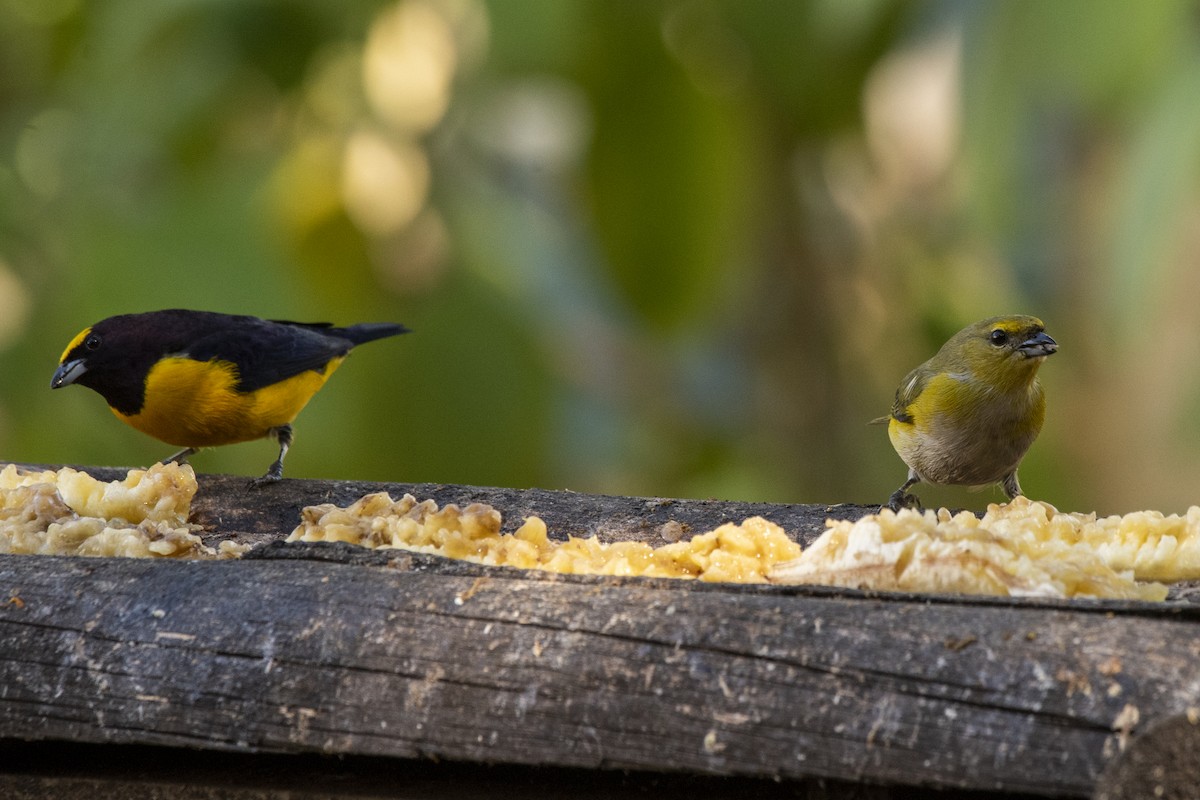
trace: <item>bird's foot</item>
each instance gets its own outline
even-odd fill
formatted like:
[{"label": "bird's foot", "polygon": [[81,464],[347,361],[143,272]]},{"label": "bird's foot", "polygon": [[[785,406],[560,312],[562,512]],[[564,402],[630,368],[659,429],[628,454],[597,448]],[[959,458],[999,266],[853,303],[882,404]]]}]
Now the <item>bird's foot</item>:
[{"label": "bird's foot", "polygon": [[266,474],[249,482],[248,488],[259,488],[280,481],[283,473],[283,462],[293,439],[293,429],[289,423],[270,429],[269,434],[273,436],[278,440],[280,447],[279,456],[270,466]]},{"label": "bird's foot", "polygon": [[278,461],[273,463],[265,475],[254,479],[248,482],[247,488],[252,489],[260,488],[277,482],[282,479],[282,463]]},{"label": "bird's foot", "polygon": [[909,493],[903,488],[893,493],[886,504],[882,506],[880,510],[888,509],[897,513],[903,508],[908,508],[919,512],[923,511],[919,498],[915,495]]},{"label": "bird's foot", "polygon": [[283,477],[268,473],[266,475],[250,480],[247,485],[247,488],[252,489],[262,488],[263,487],[280,481]]}]

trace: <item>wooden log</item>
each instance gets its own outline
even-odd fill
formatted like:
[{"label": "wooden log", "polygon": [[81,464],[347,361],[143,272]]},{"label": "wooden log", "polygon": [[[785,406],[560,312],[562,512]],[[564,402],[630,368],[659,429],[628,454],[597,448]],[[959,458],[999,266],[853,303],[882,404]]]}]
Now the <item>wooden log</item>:
[{"label": "wooden log", "polygon": [[[393,551],[371,552],[344,545],[274,543],[237,562],[190,562],[0,556],[0,740],[149,745],[235,753],[314,754],[660,772],[797,781],[813,779],[1047,796],[1089,797],[1106,768],[1148,725],[1200,709],[1200,607],[1184,604],[1044,602],[860,593],[817,588],[740,586],[651,579],[583,578],[478,566]],[[568,493],[529,493],[462,487],[416,487],[414,494],[459,502],[488,498],[515,524],[522,513],[539,513],[558,530],[652,536],[666,516],[701,529],[746,515],[745,505],[589,497]],[[264,541],[291,531],[299,503],[348,502],[368,490],[411,491],[407,486],[292,481],[246,496],[243,479],[204,477],[196,512],[214,531]],[[818,532],[807,520],[824,517],[825,507],[756,507],[803,539]]]},{"label": "wooden log", "polygon": [[1138,800],[1142,798],[1161,798],[1165,800],[1188,800],[1200,794],[1200,712],[1191,712],[1164,719],[1152,724],[1146,732],[1133,739],[1123,753],[1109,764],[1095,792],[1095,800]]}]

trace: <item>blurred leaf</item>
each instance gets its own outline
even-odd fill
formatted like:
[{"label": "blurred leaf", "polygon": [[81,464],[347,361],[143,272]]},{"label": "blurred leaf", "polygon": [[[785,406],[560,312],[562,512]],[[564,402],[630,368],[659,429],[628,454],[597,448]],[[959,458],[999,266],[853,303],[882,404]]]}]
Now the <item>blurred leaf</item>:
[{"label": "blurred leaf", "polygon": [[1123,172],[1116,184],[1111,211],[1113,223],[1105,249],[1107,270],[1113,277],[1107,303],[1110,313],[1128,331],[1138,325],[1138,319],[1153,312],[1153,305],[1164,288],[1163,283],[1172,262],[1170,251],[1179,245],[1178,232],[1195,203],[1200,175],[1200,91],[1200,49],[1196,49],[1183,68],[1172,73],[1171,79],[1148,99],[1144,120],[1135,133]]},{"label": "blurred leaf", "polygon": [[786,126],[789,133],[800,138],[826,136],[859,124],[862,104],[861,87],[867,75],[882,54],[906,32],[900,21],[922,8],[922,3],[899,3],[888,0],[771,0],[745,3],[733,2],[716,4],[747,43],[755,79],[749,90],[759,95]]},{"label": "blurred leaf", "polygon": [[[964,144],[974,189],[971,193],[982,221],[993,231],[1016,231],[1055,215],[1055,184],[1068,178],[1058,170],[1069,168],[1072,147],[1086,119],[1101,119],[1109,108],[1127,115],[1130,101],[1154,89],[1177,64],[1180,48],[1188,43],[1186,33],[1194,23],[1194,5],[1184,0],[1170,0],[1132,5],[1116,0],[1066,0],[1049,4],[1030,0],[975,4],[966,26],[964,90]],[[1058,238],[1054,229],[1046,228],[1045,236]]]},{"label": "blurred leaf", "polygon": [[595,108],[596,125],[588,166],[591,204],[597,233],[615,280],[628,301],[650,324],[675,327],[706,306],[724,284],[720,277],[728,265],[737,262],[737,232],[744,217],[754,165],[753,139],[735,100],[700,90],[665,50],[661,24],[653,3],[631,11],[630,7],[602,2],[592,5],[592,46],[607,54],[607,58],[590,60],[582,78]]}]

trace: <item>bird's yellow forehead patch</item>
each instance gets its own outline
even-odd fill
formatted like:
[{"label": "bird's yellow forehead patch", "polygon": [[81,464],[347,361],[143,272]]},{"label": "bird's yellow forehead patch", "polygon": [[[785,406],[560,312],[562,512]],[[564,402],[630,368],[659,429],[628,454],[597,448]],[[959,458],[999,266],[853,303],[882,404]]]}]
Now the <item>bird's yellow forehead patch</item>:
[{"label": "bird's yellow forehead patch", "polygon": [[999,320],[991,326],[991,330],[1002,330],[1011,335],[1025,332],[1033,330],[1044,330],[1044,325],[1039,318],[1027,317],[1026,318],[1004,319]]},{"label": "bird's yellow forehead patch", "polygon": [[63,363],[68,355],[78,346],[79,346],[93,329],[89,326],[76,335],[65,348],[60,358],[59,363]]}]

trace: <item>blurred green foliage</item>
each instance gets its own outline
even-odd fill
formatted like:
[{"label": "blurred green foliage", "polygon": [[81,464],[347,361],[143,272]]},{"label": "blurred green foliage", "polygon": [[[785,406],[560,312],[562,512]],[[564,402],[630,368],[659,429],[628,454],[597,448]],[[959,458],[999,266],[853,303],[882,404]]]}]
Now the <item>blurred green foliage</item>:
[{"label": "blurred green foliage", "polygon": [[[897,381],[962,325],[996,313],[1038,313],[1062,347],[1044,370],[1049,419],[1021,474],[1027,492],[1067,509],[1178,511],[1200,499],[1200,316],[1193,311],[1200,280],[1200,11],[1194,2],[867,0],[348,0],[172,0],[158,3],[0,0],[0,453],[9,460],[144,465],[172,450],[116,422],[99,398],[82,388],[50,393],[48,381],[64,344],[85,325],[115,313],[179,306],[333,322],[403,320],[416,333],[358,350],[299,419],[288,475],[557,487],[618,493],[818,502],[883,501],[906,472],[872,418],[887,412]],[[196,457],[198,469],[259,474],[274,455],[270,443],[226,447]],[[924,500],[979,507],[1000,494],[923,489]]]}]

